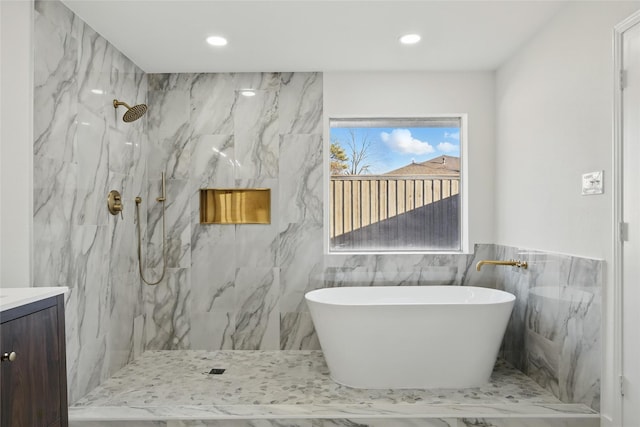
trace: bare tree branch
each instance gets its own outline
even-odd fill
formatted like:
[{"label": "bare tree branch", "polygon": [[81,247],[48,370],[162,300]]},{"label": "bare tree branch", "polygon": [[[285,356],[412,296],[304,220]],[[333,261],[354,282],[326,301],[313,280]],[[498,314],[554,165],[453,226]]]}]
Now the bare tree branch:
[{"label": "bare tree branch", "polygon": [[369,162],[370,153],[373,142],[368,134],[364,134],[359,141],[357,135],[354,129],[349,129],[350,140],[347,143],[347,149],[350,153],[349,158],[350,162],[349,169],[349,174],[354,175],[360,175],[369,173],[371,165]]}]

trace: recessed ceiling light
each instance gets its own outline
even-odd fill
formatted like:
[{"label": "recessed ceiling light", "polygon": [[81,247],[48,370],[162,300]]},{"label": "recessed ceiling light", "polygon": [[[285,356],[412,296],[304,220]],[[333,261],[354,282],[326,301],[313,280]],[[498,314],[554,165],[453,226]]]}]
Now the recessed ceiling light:
[{"label": "recessed ceiling light", "polygon": [[100,89],[92,89],[91,92],[95,94],[100,95],[104,94],[104,91]]},{"label": "recessed ceiling light", "polygon": [[213,46],[224,46],[228,43],[226,38],[219,36],[211,36],[206,39],[207,43],[208,43]]},{"label": "recessed ceiling light", "polygon": [[256,95],[256,92],[253,90],[243,90],[240,92],[242,96],[248,97],[252,97]]},{"label": "recessed ceiling light", "polygon": [[403,44],[413,44],[418,43],[421,39],[420,35],[416,34],[407,34],[400,37],[400,42]]}]

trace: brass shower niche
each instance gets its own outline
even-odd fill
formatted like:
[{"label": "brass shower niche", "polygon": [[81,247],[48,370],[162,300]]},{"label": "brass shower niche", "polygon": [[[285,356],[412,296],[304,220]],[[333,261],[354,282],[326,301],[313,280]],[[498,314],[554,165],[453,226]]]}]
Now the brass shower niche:
[{"label": "brass shower niche", "polygon": [[271,224],[271,190],[268,188],[261,188],[243,189],[216,188],[212,189],[200,189],[200,223],[205,224]]}]

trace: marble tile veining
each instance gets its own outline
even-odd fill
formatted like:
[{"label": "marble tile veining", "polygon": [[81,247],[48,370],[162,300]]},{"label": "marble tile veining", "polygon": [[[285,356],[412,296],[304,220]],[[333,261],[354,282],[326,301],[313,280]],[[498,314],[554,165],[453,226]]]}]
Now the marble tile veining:
[{"label": "marble tile veining", "polygon": [[[140,69],[59,1],[35,0],[34,5],[34,196],[34,269],[33,286],[38,287],[60,285],[70,289],[65,302],[69,399],[73,403],[134,358],[134,345],[141,346],[143,326],[141,289],[137,274],[133,200],[141,191],[146,174],[146,118],[130,124],[122,122],[123,109],[114,110],[112,100],[117,97],[131,104],[147,102],[147,77]],[[121,191],[125,208],[122,217],[113,217],[106,211],[104,203],[107,192],[112,189]]]},{"label": "marble tile veining", "polygon": [[600,407],[601,298],[605,263],[601,260],[494,245],[497,259],[523,259],[529,262],[528,270],[507,269],[496,275],[497,288],[513,293],[516,297],[516,303],[503,342],[502,356],[564,402],[584,403],[598,411]]},{"label": "marble tile veining", "polygon": [[[598,415],[584,405],[570,405],[564,404],[524,375],[503,361],[498,361],[490,382],[486,386],[468,389],[398,390],[368,390],[345,387],[332,381],[321,351],[148,351],[77,402],[70,410],[71,419],[99,419],[114,413],[134,419],[181,419],[191,414],[189,419],[292,418],[328,418],[398,416],[436,417],[531,416],[548,416],[593,417]],[[215,368],[226,369],[222,375],[208,373]]]}]

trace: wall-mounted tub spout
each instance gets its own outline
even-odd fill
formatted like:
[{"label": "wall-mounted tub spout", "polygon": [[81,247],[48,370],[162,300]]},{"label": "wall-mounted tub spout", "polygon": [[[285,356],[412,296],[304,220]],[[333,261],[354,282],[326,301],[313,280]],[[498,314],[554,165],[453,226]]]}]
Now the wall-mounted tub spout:
[{"label": "wall-mounted tub spout", "polygon": [[476,270],[481,272],[481,267],[486,264],[490,265],[513,266],[526,269],[528,268],[528,264],[526,261],[514,260],[503,261],[495,260],[480,260],[476,265]]}]

